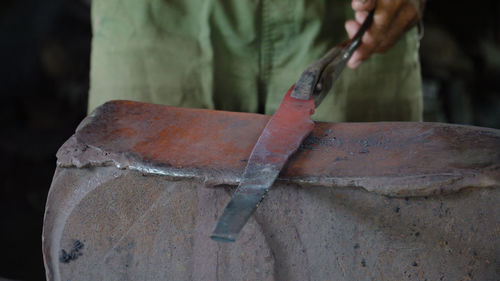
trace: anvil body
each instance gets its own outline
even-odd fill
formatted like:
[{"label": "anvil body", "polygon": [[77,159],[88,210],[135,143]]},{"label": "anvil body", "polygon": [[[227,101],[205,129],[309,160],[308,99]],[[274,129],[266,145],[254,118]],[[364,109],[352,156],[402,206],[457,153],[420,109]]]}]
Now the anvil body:
[{"label": "anvil body", "polygon": [[500,229],[500,130],[435,123],[317,123],[312,133],[290,160],[235,244],[218,244],[208,238],[215,222],[239,181],[249,155],[269,116],[252,114],[178,108],[116,100],[100,107],[82,122],[74,135],[59,149],[57,166],[47,202],[43,234],[43,251],[48,280],[374,280],[440,280],[459,280],[468,276],[474,280],[493,280],[498,276]]}]

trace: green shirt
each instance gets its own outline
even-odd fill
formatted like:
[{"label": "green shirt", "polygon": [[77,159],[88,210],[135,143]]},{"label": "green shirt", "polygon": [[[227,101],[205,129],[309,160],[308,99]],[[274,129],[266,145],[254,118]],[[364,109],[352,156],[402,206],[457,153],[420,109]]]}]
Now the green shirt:
[{"label": "green shirt", "polygon": [[[109,100],[124,99],[176,106],[265,113],[273,114],[285,93],[308,65],[323,55],[331,47],[347,39],[343,23],[354,16],[348,0],[263,0],[257,1],[243,0],[94,0],[92,10],[93,37],[91,61],[91,87],[89,95],[89,111]],[[384,54],[375,54],[355,70],[346,69],[316,112],[313,118],[317,120],[342,122],[349,121],[420,121],[422,117],[422,102],[420,68],[418,56],[418,35],[414,28],[405,34],[393,48]]]}]

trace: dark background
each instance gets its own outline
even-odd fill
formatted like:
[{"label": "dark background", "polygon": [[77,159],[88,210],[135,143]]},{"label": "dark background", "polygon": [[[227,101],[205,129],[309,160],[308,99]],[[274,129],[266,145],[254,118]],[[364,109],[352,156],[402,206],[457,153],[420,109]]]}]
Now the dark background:
[{"label": "dark background", "polygon": [[[65,140],[70,137],[77,125],[85,116],[87,96],[91,32],[90,23],[90,0],[1,0],[0,5],[0,220],[0,277],[18,280],[45,280],[41,251],[41,231],[45,201],[56,163],[55,153]],[[421,43],[421,55],[424,86],[425,120],[477,125],[500,129],[500,0],[448,1],[429,0],[424,18],[425,35]]]}]

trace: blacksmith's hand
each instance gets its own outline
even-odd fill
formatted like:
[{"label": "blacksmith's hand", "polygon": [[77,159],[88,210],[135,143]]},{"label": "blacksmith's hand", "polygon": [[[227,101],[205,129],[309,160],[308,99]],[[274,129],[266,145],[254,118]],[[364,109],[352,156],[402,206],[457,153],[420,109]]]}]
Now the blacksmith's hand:
[{"label": "blacksmith's hand", "polygon": [[375,9],[373,21],[371,26],[364,35],[362,39],[362,43],[349,60],[348,65],[351,69],[359,66],[361,62],[367,59],[374,53],[382,53],[390,49],[399,39],[405,32],[418,23],[422,16],[425,3],[425,0],[352,0],[352,7],[355,12],[355,19],[345,22],[345,28],[349,37],[353,37],[367,16],[369,11]]}]

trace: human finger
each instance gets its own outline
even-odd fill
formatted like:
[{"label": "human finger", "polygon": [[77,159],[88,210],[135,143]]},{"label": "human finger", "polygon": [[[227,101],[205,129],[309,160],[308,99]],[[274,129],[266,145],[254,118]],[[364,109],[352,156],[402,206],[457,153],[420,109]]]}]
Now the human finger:
[{"label": "human finger", "polygon": [[376,4],[376,0],[352,0],[351,6],[354,11],[370,11],[374,9]]},{"label": "human finger", "polygon": [[368,16],[369,12],[365,11],[356,11],[355,13],[355,17],[354,17],[357,23],[361,24],[365,21]]},{"label": "human finger", "polygon": [[[391,23],[402,2],[401,0],[379,0],[377,3],[377,7],[374,12],[374,16],[372,24],[370,27],[365,33],[362,39],[362,43],[348,62],[348,67],[356,67],[359,63],[372,55],[383,40],[387,31],[389,30]],[[346,23],[346,30],[352,39],[352,30],[347,29],[353,29],[354,25],[353,23]],[[365,17],[363,13],[358,13],[356,16],[360,21]],[[360,23],[356,22],[359,27]]]}]

